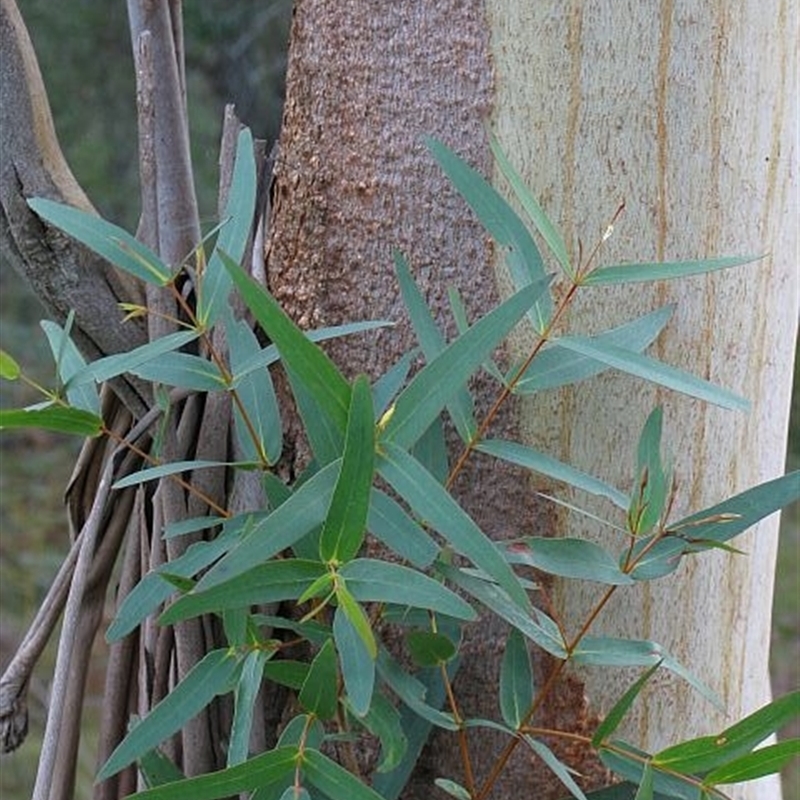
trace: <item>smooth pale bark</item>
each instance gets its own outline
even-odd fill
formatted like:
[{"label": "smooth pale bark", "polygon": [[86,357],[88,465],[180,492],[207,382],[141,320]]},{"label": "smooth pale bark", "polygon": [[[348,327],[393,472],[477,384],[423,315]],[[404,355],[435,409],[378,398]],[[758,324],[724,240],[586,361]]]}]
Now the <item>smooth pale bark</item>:
[{"label": "smooth pale bark", "polygon": [[[585,254],[600,237],[621,199],[627,210],[599,255],[599,263],[700,258],[726,254],[768,254],[762,260],[736,270],[672,283],[586,292],[569,317],[571,328],[588,331],[611,326],[667,303],[677,303],[675,316],[652,350],[662,359],[736,391],[753,402],[749,415],[717,409],[618,375],[608,375],[577,388],[535,398],[523,410],[525,439],[573,465],[603,476],[624,490],[630,488],[636,435],[652,406],[665,405],[665,431],[679,484],[675,518],[781,474],[783,470],[797,320],[797,18],[788,2],[704,3],[522,3],[500,0],[489,4],[496,80],[493,125],[505,150],[565,234],[574,255],[580,238]],[[652,638],[665,646],[721,695],[727,712],[722,716],[684,684],[662,677],[632,715],[627,731],[648,748],[660,747],[679,737],[711,732],[770,700],[768,653],[778,521],[777,514],[734,542],[747,556],[711,553],[684,564],[676,576],[619,594],[597,623],[608,634]],[[605,710],[630,680],[629,673],[587,673],[587,693],[595,709]],[[563,584],[558,601],[567,619],[579,622],[599,596],[595,586]],[[559,531],[618,545],[618,537],[566,513]],[[738,791],[737,798],[778,797],[773,782]]]}]

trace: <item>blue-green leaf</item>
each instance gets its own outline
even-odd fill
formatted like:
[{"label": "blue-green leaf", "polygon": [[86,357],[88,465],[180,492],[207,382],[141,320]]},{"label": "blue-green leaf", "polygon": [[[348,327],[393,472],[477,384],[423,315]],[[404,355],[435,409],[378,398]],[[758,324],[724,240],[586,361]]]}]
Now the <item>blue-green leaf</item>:
[{"label": "blue-green leaf", "polygon": [[587,800],[586,796],[577,784],[571,774],[572,771],[564,763],[560,761],[549,747],[543,742],[525,734],[523,737],[525,742],[544,763],[557,777],[561,782],[570,792],[572,796],[578,800]]},{"label": "blue-green leaf", "polygon": [[249,749],[251,730],[257,695],[259,691],[268,654],[265,650],[252,650],[245,657],[234,693],[234,712],[228,747],[227,766],[231,767],[246,760],[249,754]]},{"label": "blue-green leaf", "polygon": [[91,213],[43,198],[30,198],[28,202],[29,207],[40,217],[53,224],[121,269],[148,283],[165,287],[172,279],[171,270],[152,251],[124,230]]},{"label": "blue-green leaf", "polygon": [[[69,336],[68,329],[74,314],[70,312],[66,330],[56,323],[48,320],[41,320],[40,325],[45,333],[52,353],[56,362],[58,374],[61,384],[66,386],[74,375],[86,366],[86,362],[82,355]],[[100,416],[100,405],[98,392],[92,384],[86,384],[79,387],[71,387],[66,390],[67,398],[72,407],[79,408],[94,414]]]},{"label": "blue-green leaf", "polygon": [[367,525],[371,533],[393,551],[418,568],[423,569],[430,565],[436,557],[440,549],[419,523],[411,519],[398,503],[380,490],[372,488]]},{"label": "blue-green leaf", "polygon": [[307,749],[303,755],[303,771],[309,782],[333,800],[385,800],[374,791],[349,772],[321,753],[312,749]]},{"label": "blue-green leaf", "polygon": [[[395,269],[403,298],[415,333],[427,362],[430,362],[444,350],[446,342],[411,274],[406,261],[399,251],[394,251]],[[464,441],[470,441],[477,427],[473,415],[473,402],[466,385],[461,385],[446,406],[459,434]]]},{"label": "blue-green leaf", "polygon": [[661,407],[657,407],[648,417],[639,440],[637,451],[637,468],[636,483],[632,491],[630,505],[628,512],[628,527],[631,532],[639,535],[649,533],[660,520],[667,502],[670,485],[669,477],[662,461],[661,450],[662,421],[663,413]]},{"label": "blue-green leaf", "polygon": [[667,280],[708,273],[754,262],[764,256],[748,256],[744,257],[727,257],[694,261],[676,262],[635,263],[596,268],[581,281],[585,286],[657,281]]},{"label": "blue-green leaf", "polygon": [[411,447],[428,428],[444,407],[511,330],[523,314],[547,289],[548,280],[541,280],[525,287],[483,317],[415,375],[407,387],[398,396],[383,426],[382,438],[403,447]]},{"label": "blue-green leaf", "polygon": [[623,695],[615,704],[598,726],[592,739],[592,744],[596,749],[613,734],[645,685],[661,665],[660,661],[654,664],[645,672],[637,680]]},{"label": "blue-green leaf", "polygon": [[50,405],[43,407],[28,409],[0,409],[0,430],[32,428],[50,430],[63,433],[85,437],[94,437],[102,434],[103,420],[98,416],[86,410],[56,405]]},{"label": "blue-green leaf", "polygon": [[559,346],[590,357],[617,369],[648,381],[728,409],[746,411],[749,407],[749,402],[737,395],[680,369],[667,365],[660,361],[618,346],[601,343],[588,337],[562,337],[558,340]]},{"label": "blue-green leaf", "polygon": [[[400,713],[382,694],[377,693],[372,696],[372,702],[366,714],[359,718],[359,722],[375,736],[379,737],[381,744],[381,757],[376,769],[379,774],[390,772],[400,765],[408,747],[408,742],[403,730]],[[385,793],[376,787],[382,797],[386,797]]]},{"label": "blue-green leaf", "polygon": [[459,619],[472,620],[476,618],[475,610],[457,595],[442,584],[420,572],[391,562],[365,558],[352,561],[344,566],[339,572],[354,598],[362,602],[374,602],[393,603],[428,609]]},{"label": "blue-green leaf", "polygon": [[[373,692],[375,673],[375,657],[378,651],[371,652],[362,635],[352,622],[349,614],[341,602],[334,615],[333,634],[341,666],[341,671],[349,703],[356,716],[363,717],[369,709]],[[372,648],[376,647],[373,637]]]},{"label": "blue-green leaf", "polygon": [[[581,381],[607,370],[607,366],[594,359],[560,347],[557,339],[544,347],[514,387],[515,394],[528,394],[559,387]],[[625,324],[589,338],[596,343],[616,345],[637,352],[641,352],[652,343],[665,326],[674,311],[675,305],[667,305]],[[510,377],[516,375],[517,367],[510,371]]]},{"label": "blue-green leaf", "polygon": [[517,729],[522,723],[532,706],[533,698],[533,675],[527,643],[521,633],[516,629],[512,629],[506,641],[505,650],[501,664],[500,683],[500,707],[503,720],[513,729]]},{"label": "blue-green leaf", "polygon": [[457,655],[457,647],[450,638],[442,633],[426,630],[411,630],[406,635],[405,640],[407,649],[414,663],[424,667],[434,667],[444,665]]},{"label": "blue-green leaf", "polygon": [[214,468],[225,468],[233,465],[228,463],[208,460],[193,460],[166,463],[153,467],[149,467],[126,476],[113,484],[112,488],[116,490],[130,486],[141,484],[153,480],[172,475],[203,469]]},{"label": "blue-green leaf", "polygon": [[254,221],[256,190],[256,171],[252,137],[249,129],[243,127],[238,136],[236,157],[225,212],[225,220],[221,226],[215,249],[202,277],[198,293],[198,317],[201,323],[209,327],[226,309],[231,280],[220,256],[221,251],[237,264],[242,261]]},{"label": "blue-green leaf", "polygon": [[429,473],[409,454],[390,441],[382,445],[382,456],[377,464],[379,473],[411,507],[419,517],[445,537],[455,550],[468,558],[482,569],[502,586],[511,600],[522,609],[530,610],[530,602],[520,582],[509,566],[499,548],[480,529],[477,525],[436,479]]},{"label": "blue-green leaf", "polygon": [[[528,229],[501,195],[480,175],[441,143],[431,138],[426,138],[426,144],[445,173],[470,206],[488,232],[502,248],[507,248],[506,258],[514,285],[518,290],[545,277],[544,266],[541,255]],[[529,316],[537,330],[543,330],[552,316],[552,300],[548,292],[536,300],[536,307]]]},{"label": "blue-green leaf", "polygon": [[162,353],[158,358],[130,368],[129,372],[145,380],[156,382],[169,386],[176,386],[194,391],[209,392],[220,391],[227,388],[223,377],[215,364],[197,355],[179,352]]},{"label": "blue-green leaf", "polygon": [[515,442],[502,440],[485,440],[476,447],[480,451],[531,470],[595,495],[604,497],[622,509],[627,510],[630,500],[626,495],[608,484],[596,478],[529,447]]},{"label": "blue-green leaf", "polygon": [[232,678],[239,665],[236,656],[226,649],[209,652],[163,700],[154,707],[151,712],[134,727],[117,747],[100,770],[97,777],[98,781],[111,777],[170,736],[208,705],[216,695],[229,691]]}]

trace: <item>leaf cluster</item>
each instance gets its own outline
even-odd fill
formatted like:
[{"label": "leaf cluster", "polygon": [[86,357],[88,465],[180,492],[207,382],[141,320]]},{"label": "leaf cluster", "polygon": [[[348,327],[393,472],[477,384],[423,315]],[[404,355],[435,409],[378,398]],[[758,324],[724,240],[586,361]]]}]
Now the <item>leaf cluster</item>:
[{"label": "leaf cluster", "polygon": [[[576,798],[720,798],[718,785],[749,780],[776,771],[799,750],[797,740],[754,749],[800,711],[798,693],[782,698],[715,736],[703,737],[648,755],[613,734],[648,679],[659,669],[669,669],[714,702],[712,692],[657,643],[590,635],[591,616],[571,640],[562,621],[531,600],[544,589],[530,580],[531,570],[603,586],[603,604],[620,588],[670,575],[682,559],[712,548],[730,549],[730,539],[798,497],[798,475],[787,475],[681,519],[670,518],[676,485],[662,446],[662,409],[655,409],[642,429],[628,492],[522,443],[490,437],[491,420],[510,395],[524,395],[569,385],[611,368],[729,409],[744,410],[746,400],[644,353],[666,325],[673,308],[663,307],[596,336],[556,335],[555,328],[577,293],[599,285],[677,278],[746,263],[739,258],[667,264],[572,265],[562,239],[497,146],[493,150],[529,220],[522,220],[485,180],[437,141],[427,141],[432,154],[505,253],[515,289],[512,295],[470,325],[458,294],[450,293],[458,336],[449,343],[433,318],[402,254],[394,254],[397,281],[419,343],[375,381],[363,374],[350,381],[318,345],[330,337],[360,334],[390,323],[368,321],[304,332],[240,266],[250,230],[256,182],[252,140],[247,130],[240,135],[227,219],[217,232],[208,260],[203,248],[176,269],[111,223],[40,198],[30,208],[138,279],[180,297],[177,277],[189,275],[197,297],[179,331],[123,354],[86,363],[71,341],[69,326],[44,325],[56,363],[55,386],[36,407],[0,411],[0,428],[45,427],[89,437],[107,434],[96,391],[99,384],[127,372],[165,388],[165,405],[189,393],[227,392],[233,399],[240,462],[190,461],[152,463],[115,483],[117,488],[159,480],[180,480],[192,491],[191,475],[211,467],[258,470],[269,506],[185,520],[162,531],[166,538],[204,530],[209,536],[143,578],[124,600],[106,635],[116,642],[153,615],[165,626],[210,613],[223,619],[228,646],[209,652],[168,696],[129,731],[97,774],[102,781],[136,762],[150,787],[141,798],[219,798],[250,791],[253,798],[397,798],[433,727],[457,737],[470,776],[468,731],[487,726],[506,734],[508,745],[491,774],[462,786],[444,775],[436,785],[456,798],[485,798],[514,748],[529,747]],[[450,492],[451,483],[476,451],[605,499],[609,524],[621,533],[615,551],[581,539],[527,537],[500,544],[486,535]],[[587,796],[544,740],[572,733],[537,730],[533,716],[568,663],[608,668],[637,666],[646,670],[584,744],[595,748],[605,765],[631,783]],[[463,718],[453,688],[465,626],[493,613],[509,625],[498,693],[499,720]],[[225,770],[186,779],[158,746],[219,695],[232,694],[234,709]],[[283,685],[295,693],[299,709],[269,753],[248,752],[256,696],[264,680]],[[285,484],[274,471],[284,449],[282,413],[271,379],[278,367],[286,374],[313,458],[299,480]],[[339,765],[323,752],[331,740],[355,749],[363,735],[378,737],[382,751],[370,780]],[[537,343],[523,360],[499,363],[496,354],[515,325],[533,326]],[[484,419],[477,419],[469,380],[481,370],[495,380],[496,401]],[[556,257],[567,289],[556,296],[528,223],[533,225]],[[538,648],[556,658],[558,667],[545,687],[535,687],[531,656]],[[249,324],[236,317],[229,302],[235,291],[270,342],[263,348]],[[0,375],[7,380],[27,379],[14,357],[1,352]],[[445,448],[445,425],[453,425],[463,447],[457,459]],[[406,658],[385,647],[385,631],[400,629]],[[286,642],[307,644],[307,660],[287,658]],[[210,333],[224,327],[227,351],[216,351]],[[382,557],[365,556],[367,537],[382,544]],[[290,612],[266,615],[263,608],[278,603]],[[425,365],[410,374],[418,351]]]}]

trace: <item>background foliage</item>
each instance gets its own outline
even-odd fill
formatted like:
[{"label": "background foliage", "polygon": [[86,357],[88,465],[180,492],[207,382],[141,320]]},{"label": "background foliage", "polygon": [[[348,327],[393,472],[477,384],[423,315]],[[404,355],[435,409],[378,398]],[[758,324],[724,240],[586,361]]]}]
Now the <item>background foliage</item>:
[{"label": "background foliage", "polygon": [[[73,2],[58,5],[38,0],[22,0],[20,4],[30,28],[50,93],[59,136],[78,179],[103,215],[128,228],[136,227],[136,133],[132,71],[124,3]],[[222,106],[233,98],[243,119],[259,136],[274,137],[279,125],[283,54],[288,21],[288,2],[272,3],[255,12],[250,4],[213,1],[187,4],[185,21],[189,71],[190,112],[200,207],[207,228],[215,221],[216,163]],[[66,535],[59,501],[75,454],[75,444],[50,435],[25,433],[2,437],[0,486],[0,610],[2,614],[1,656],[7,660],[10,647],[34,608],[58,561],[51,548],[65,548]],[[800,615],[798,611],[800,560],[800,514],[796,506],[784,513],[776,597],[773,666],[776,694],[800,684]],[[30,353],[25,367],[41,362],[42,378],[49,377],[49,361],[43,336],[31,334],[41,315],[36,302],[19,291],[5,264],[0,272],[0,336],[3,348],[15,353]],[[6,798],[29,796],[25,755],[34,756],[38,745],[32,735],[21,754],[3,762],[0,792]],[[795,395],[788,466],[800,466],[800,415]],[[16,385],[4,384],[3,404],[21,405],[31,398],[15,397]],[[800,795],[797,775],[787,790],[787,797]],[[88,779],[95,765],[87,758],[83,777]],[[46,686],[34,686],[34,694],[44,699]],[[18,538],[26,538],[24,554]]]}]

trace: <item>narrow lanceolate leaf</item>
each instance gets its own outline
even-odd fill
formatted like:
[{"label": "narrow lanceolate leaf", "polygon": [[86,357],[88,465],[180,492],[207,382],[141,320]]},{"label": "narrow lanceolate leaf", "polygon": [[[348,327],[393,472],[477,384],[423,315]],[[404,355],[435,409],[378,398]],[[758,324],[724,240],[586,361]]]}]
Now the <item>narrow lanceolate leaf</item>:
[{"label": "narrow lanceolate leaf", "polygon": [[498,440],[485,440],[476,447],[480,451],[531,470],[595,495],[604,497],[622,509],[627,510],[630,500],[626,495],[608,484],[594,477],[527,446],[510,441]]},{"label": "narrow lanceolate leaf", "polygon": [[359,559],[349,563],[342,568],[339,573],[346,582],[347,588],[354,598],[362,602],[373,602],[392,603],[435,611],[458,619],[471,620],[476,619],[476,614],[470,605],[441,583],[415,570],[391,562],[372,559]]},{"label": "narrow lanceolate leaf", "polygon": [[334,615],[333,634],[341,666],[341,671],[349,704],[356,716],[363,717],[367,712],[370,706],[374,686],[376,646],[372,638],[372,648],[368,648],[362,636],[350,620],[348,614],[340,603]]},{"label": "narrow lanceolate leaf", "polygon": [[238,575],[232,581],[218,584],[204,590],[197,588],[181,597],[160,616],[161,624],[170,624],[205,613],[247,607],[254,605],[296,599],[316,580],[327,573],[324,565],[318,562],[295,559],[270,560]]},{"label": "narrow lanceolate leaf", "polygon": [[298,756],[298,747],[293,745],[269,751],[236,766],[147,790],[136,795],[137,800],[218,800],[236,795],[241,792],[249,792],[259,788],[273,785],[280,786],[283,782],[291,779],[295,772]]},{"label": "narrow lanceolate leaf", "polygon": [[40,217],[53,224],[121,269],[148,283],[160,286],[166,286],[172,278],[170,270],[152,251],[124,230],[93,214],[43,198],[31,198],[28,202],[29,207]]},{"label": "narrow lanceolate leaf", "polygon": [[781,772],[790,762],[800,756],[800,739],[796,738],[782,741],[776,744],[766,746],[723,765],[706,775],[704,779],[704,785],[709,786],[750,781],[764,776]]},{"label": "narrow lanceolate leaf", "polygon": [[490,147],[499,168],[508,181],[522,207],[550,249],[561,265],[567,275],[573,274],[564,240],[555,226],[549,219],[503,151],[498,141],[494,136],[490,136]]},{"label": "narrow lanceolate leaf", "polygon": [[[275,464],[280,457],[282,446],[282,423],[276,395],[268,369],[253,370],[238,381],[236,388],[238,403],[234,403],[234,416],[236,436],[245,458],[267,464]],[[250,354],[259,349],[258,340],[248,324],[243,320],[235,320],[229,310],[225,314],[225,326],[230,352],[231,372],[237,373]]]},{"label": "narrow lanceolate leaf", "polygon": [[592,744],[596,749],[613,734],[646,684],[660,666],[660,662],[657,662],[646,671],[637,680],[623,695],[615,704],[598,726],[592,739]]},{"label": "narrow lanceolate leaf", "polygon": [[[446,346],[445,340],[411,274],[406,261],[400,253],[395,250],[394,257],[395,269],[403,298],[416,336],[427,362],[430,363]],[[465,441],[470,441],[476,429],[473,413],[473,403],[468,388],[464,385],[459,388],[447,406],[451,417],[461,438]]]},{"label": "narrow lanceolate leaf", "polygon": [[133,372],[143,365],[153,360],[161,358],[165,354],[177,350],[197,338],[200,333],[191,330],[172,333],[127,352],[102,358],[89,364],[84,368],[74,374],[66,388],[76,387],[88,382],[102,383],[127,372]]},{"label": "narrow lanceolate leaf", "polygon": [[500,708],[504,721],[513,729],[517,729],[528,714],[533,702],[533,673],[526,641],[519,631],[512,629],[506,641],[506,646],[501,664],[500,685]]},{"label": "narrow lanceolate leaf", "polygon": [[[428,138],[426,144],[445,173],[473,210],[487,231],[501,247],[508,248],[507,261],[513,282],[518,290],[530,283],[540,281],[545,275],[542,257],[528,229],[501,195],[484,178],[438,141]],[[535,308],[531,313],[531,320],[538,330],[543,330],[552,315],[552,302],[549,293],[537,299]]]},{"label": "narrow lanceolate leaf", "polygon": [[292,322],[273,297],[254,281],[231,259],[222,254],[223,261],[245,302],[271,340],[277,346],[294,390],[296,382],[303,386],[316,403],[319,413],[324,415],[343,439],[350,405],[350,386],[328,356],[318,347]]},{"label": "narrow lanceolate leaf", "polygon": [[512,601],[506,591],[496,584],[469,574],[462,570],[443,563],[437,563],[437,569],[445,577],[468,593],[550,654],[561,659],[567,658],[566,645],[556,627],[551,625],[546,626],[535,620]]},{"label": "narrow lanceolate leaf", "polygon": [[[515,386],[514,393],[527,394],[571,384],[608,370],[607,366],[594,359],[560,347],[557,339],[544,347]],[[596,343],[616,345],[635,352],[642,352],[653,342],[666,325],[674,311],[675,305],[666,305],[659,309],[620,326],[588,338]],[[509,378],[516,376],[516,368],[510,372]]]},{"label": "narrow lanceolate leaf", "polygon": [[246,761],[249,753],[250,736],[257,695],[261,685],[264,668],[268,655],[265,650],[251,650],[245,658],[234,693],[234,712],[228,747],[227,766],[232,766]]},{"label": "narrow lanceolate leaf", "polygon": [[325,518],[339,470],[340,462],[334,462],[321,470],[304,484],[287,500],[273,512],[260,520],[225,557],[204,576],[198,585],[200,591],[231,580],[253,568],[254,564],[263,563],[279,552],[289,547],[322,523]]},{"label": "narrow lanceolate leaf", "polygon": [[347,562],[356,556],[365,538],[372,482],[374,476],[375,424],[370,385],[366,376],[359,376],[354,383],[347,425],[342,465],[320,538],[320,556],[323,561],[340,563]]},{"label": "narrow lanceolate leaf", "polygon": [[205,460],[171,462],[154,467],[149,467],[131,474],[114,483],[112,489],[119,489],[139,484],[169,476],[202,469],[226,467],[231,465],[226,462],[221,462]]},{"label": "narrow lanceolate leaf", "polygon": [[196,391],[215,392],[227,388],[223,376],[215,364],[199,356],[180,352],[170,352],[160,355],[157,359],[129,369],[131,373],[143,379],[169,386],[174,386]]},{"label": "narrow lanceolate leaf", "polygon": [[448,540],[455,550],[468,558],[500,584],[519,609],[526,611],[532,607],[525,591],[500,550],[480,529],[477,525],[450,495],[445,488],[410,455],[389,441],[382,445],[382,456],[378,463],[379,473],[411,507],[419,517]]},{"label": "narrow lanceolate leaf", "polygon": [[743,265],[758,260],[764,256],[748,256],[744,257],[727,257],[703,260],[680,262],[648,263],[632,263],[599,268],[591,272],[583,281],[583,285],[601,285],[668,280],[706,273]]},{"label": "narrow lanceolate leaf", "polygon": [[[800,691],[795,691],[776,700],[716,735],[700,737],[662,750],[654,756],[653,763],[660,767],[685,773],[703,773],[718,769],[746,754],[770,736],[795,719],[800,718]],[[726,782],[718,779],[717,783]]]},{"label": "narrow lanceolate leaf", "polygon": [[529,537],[517,542],[509,543],[506,547],[507,557],[510,563],[526,564],[546,573],[568,578],[589,580],[612,585],[628,585],[634,583],[633,579],[621,570],[616,560],[598,545],[587,540],[565,537]]},{"label": "narrow lanceolate leaf", "polygon": [[627,667],[625,666],[650,666],[658,664],[671,671],[690,685],[712,704],[721,709],[722,705],[718,697],[700,680],[657,643],[649,640],[631,640],[600,636],[585,636],[572,654],[573,662],[585,665]]},{"label": "narrow lanceolate leaf", "polygon": [[18,363],[9,353],[4,350],[0,349],[0,377],[7,380],[17,380],[21,374],[21,370]]},{"label": "narrow lanceolate leaf", "polygon": [[113,752],[98,774],[98,781],[111,777],[170,736],[201,711],[217,695],[229,691],[232,678],[238,666],[237,658],[226,649],[213,651],[205,656],[166,697],[142,720],[133,728]]},{"label": "narrow lanceolate leaf", "polygon": [[336,657],[333,640],[328,640],[319,651],[312,662],[311,666],[298,698],[301,705],[308,712],[323,720],[329,720],[335,716],[337,707],[337,680]]},{"label": "narrow lanceolate leaf", "polygon": [[660,520],[667,502],[670,485],[668,473],[662,461],[661,448],[662,422],[663,414],[662,407],[657,407],[649,416],[642,431],[637,448],[637,468],[636,483],[632,489],[630,507],[628,511],[628,527],[631,532],[638,535],[649,533]]},{"label": "narrow lanceolate leaf", "polygon": [[336,589],[336,598],[341,609],[356,632],[361,638],[371,659],[375,659],[377,655],[377,646],[369,618],[364,610],[358,603],[343,581]]},{"label": "narrow lanceolate leaf", "polygon": [[[86,362],[79,350],[69,336],[67,331],[56,323],[43,319],[40,324],[47,337],[50,348],[55,360],[61,384],[66,386],[74,375],[86,366]],[[90,384],[85,384],[79,387],[68,388],[66,392],[69,402],[72,407],[80,408],[100,416],[99,394],[96,387]]]},{"label": "narrow lanceolate leaf", "polygon": [[534,738],[526,734],[523,738],[526,743],[533,751],[558,778],[561,782],[570,792],[571,796],[577,800],[587,800],[587,797],[576,783],[571,773],[572,772],[564,763],[560,761],[550,748],[541,741]]},{"label": "narrow lanceolate leaf", "polygon": [[56,405],[27,409],[0,409],[0,430],[22,429],[26,428],[43,429],[57,432],[85,437],[95,437],[102,433],[103,421],[100,417],[88,411],[81,409]]},{"label": "narrow lanceolate leaf", "polygon": [[397,398],[392,415],[384,426],[382,438],[408,449],[418,440],[446,405],[482,363],[503,340],[522,316],[547,289],[548,279],[526,286],[478,321],[465,333],[453,342],[417,374]]},{"label": "narrow lanceolate leaf", "polygon": [[335,762],[316,750],[309,749],[304,751],[302,764],[304,774],[310,783],[332,800],[384,800],[377,793]]},{"label": "narrow lanceolate leaf", "polygon": [[182,780],[185,776],[169,758],[156,748],[141,756],[138,763],[138,767],[147,788],[152,788]]},{"label": "narrow lanceolate leaf", "polygon": [[614,345],[600,344],[588,337],[562,337],[558,340],[559,346],[590,357],[617,369],[648,381],[731,410],[746,411],[749,407],[749,402],[737,395],[680,369],[665,364],[660,361]]},{"label": "narrow lanceolate leaf", "polygon": [[[381,756],[376,770],[379,774],[389,772],[399,766],[407,750],[408,742],[403,730],[400,714],[393,704],[381,694],[377,693],[373,695],[371,705],[366,714],[359,719],[360,723],[375,736],[379,738],[381,745]],[[381,792],[381,797],[386,797],[386,792]]]},{"label": "narrow lanceolate leaf", "polygon": [[205,326],[210,326],[226,309],[231,280],[220,256],[221,251],[237,264],[242,261],[253,224],[256,194],[256,171],[252,137],[249,129],[243,128],[238,137],[235,163],[223,221],[214,251],[202,277],[198,294],[198,318]]}]

